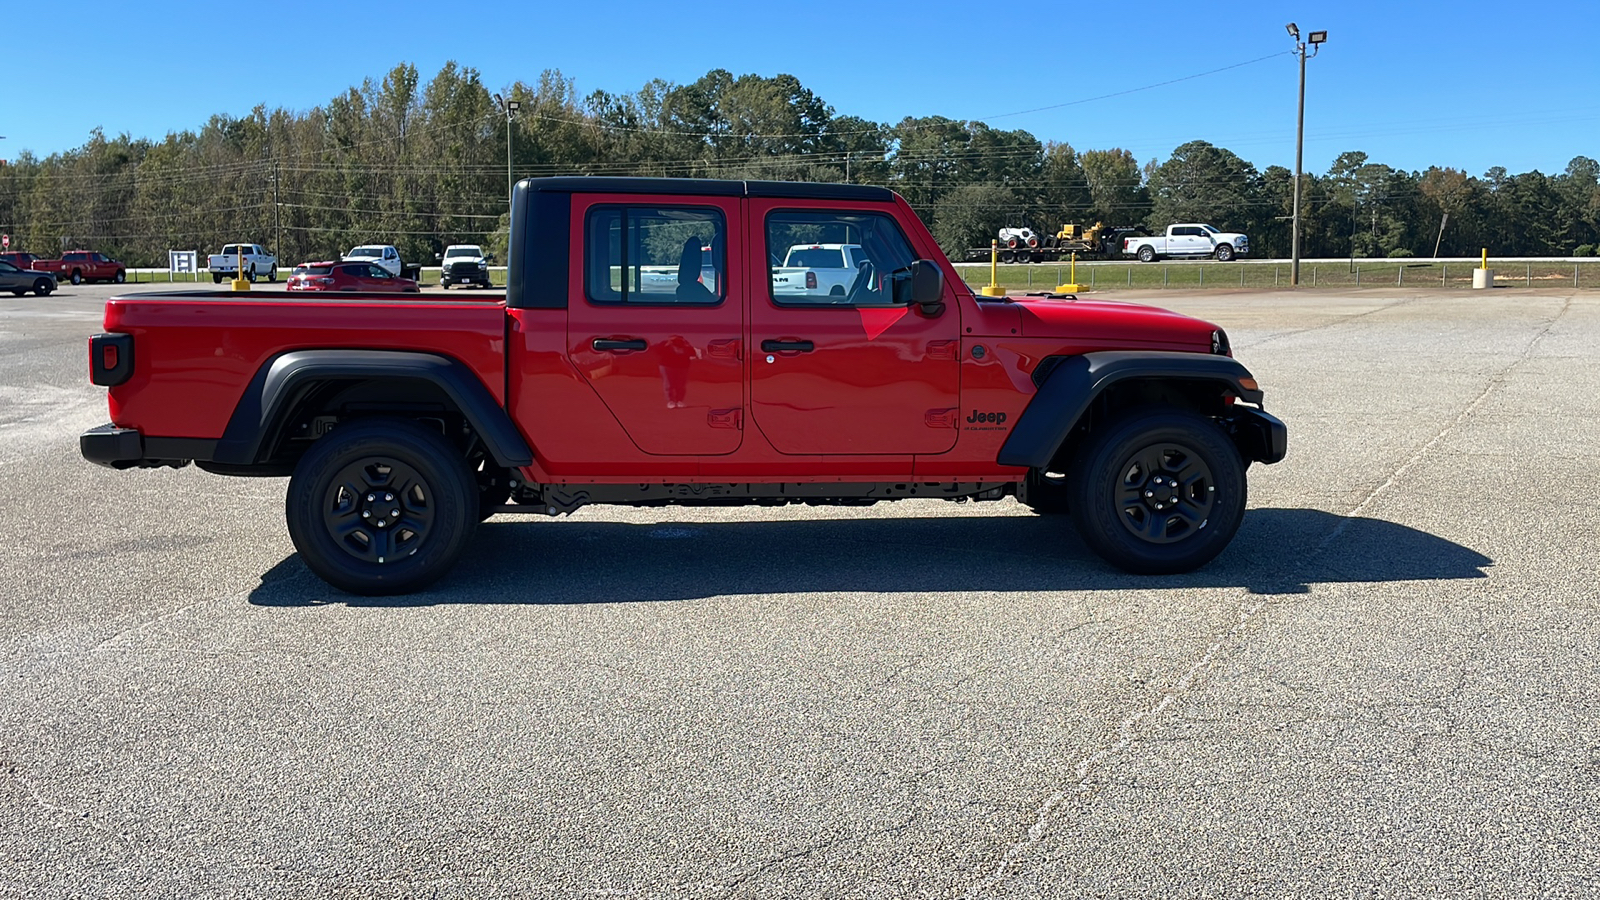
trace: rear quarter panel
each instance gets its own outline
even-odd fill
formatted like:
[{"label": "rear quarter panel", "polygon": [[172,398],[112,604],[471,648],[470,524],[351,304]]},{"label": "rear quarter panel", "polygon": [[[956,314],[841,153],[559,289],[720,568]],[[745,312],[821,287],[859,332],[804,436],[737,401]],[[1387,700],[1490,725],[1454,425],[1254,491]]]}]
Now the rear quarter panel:
[{"label": "rear quarter panel", "polygon": [[504,340],[505,312],[502,303],[399,301],[391,298],[342,298],[338,301],[272,301],[221,299],[146,299],[130,297],[109,300],[105,312],[105,330],[134,335],[134,372],[129,381],[108,390],[112,423],[152,436],[219,439],[248,384],[259,368],[278,354],[296,349],[376,349],[427,352],[452,358],[470,367],[501,405],[505,398]]}]

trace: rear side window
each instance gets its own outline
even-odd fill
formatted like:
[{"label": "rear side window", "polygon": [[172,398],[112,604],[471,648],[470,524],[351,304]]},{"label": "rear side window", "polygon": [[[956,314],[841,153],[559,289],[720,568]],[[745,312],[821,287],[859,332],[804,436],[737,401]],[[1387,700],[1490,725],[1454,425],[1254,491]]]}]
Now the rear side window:
[{"label": "rear side window", "polygon": [[594,303],[684,304],[715,305],[726,297],[726,223],[720,210],[686,207],[598,206],[589,211],[586,222],[585,263],[587,298]]}]

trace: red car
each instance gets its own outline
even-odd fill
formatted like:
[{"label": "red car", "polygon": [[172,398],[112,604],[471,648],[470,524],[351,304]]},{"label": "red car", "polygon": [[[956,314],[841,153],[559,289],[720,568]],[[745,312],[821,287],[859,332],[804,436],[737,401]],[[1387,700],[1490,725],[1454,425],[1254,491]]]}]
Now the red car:
[{"label": "red car", "polygon": [[20,269],[27,270],[34,269],[34,261],[41,259],[36,254],[21,252],[0,253],[0,261],[11,263]]},{"label": "red car", "polygon": [[364,262],[323,261],[297,265],[287,284],[287,290],[292,292],[307,291],[373,292],[381,293],[421,293],[418,281],[392,275],[379,266]]}]

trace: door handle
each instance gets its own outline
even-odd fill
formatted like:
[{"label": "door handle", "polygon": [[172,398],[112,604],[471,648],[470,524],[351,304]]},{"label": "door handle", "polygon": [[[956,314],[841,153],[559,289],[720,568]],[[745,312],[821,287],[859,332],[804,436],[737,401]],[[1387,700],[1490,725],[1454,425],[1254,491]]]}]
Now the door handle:
[{"label": "door handle", "polygon": [[597,351],[644,351],[647,347],[647,342],[643,339],[608,339],[596,338],[591,343],[591,348]]},{"label": "door handle", "polygon": [[809,340],[769,340],[762,341],[761,348],[763,352],[810,352],[814,350],[814,343]]}]

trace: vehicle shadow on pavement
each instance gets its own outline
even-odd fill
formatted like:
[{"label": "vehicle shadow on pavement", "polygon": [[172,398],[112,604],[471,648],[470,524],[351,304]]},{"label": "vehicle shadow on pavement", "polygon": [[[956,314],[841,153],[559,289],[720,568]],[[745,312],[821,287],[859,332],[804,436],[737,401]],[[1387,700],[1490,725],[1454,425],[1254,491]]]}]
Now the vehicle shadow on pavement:
[{"label": "vehicle shadow on pavement", "polygon": [[355,597],[324,584],[293,554],[267,572],[250,596],[251,604],[280,607],[332,604],[404,607],[443,604],[572,604],[670,601],[745,594],[855,592],[1007,592],[1242,587],[1259,594],[1307,593],[1310,584],[1483,578],[1493,560],[1469,548],[1398,523],[1298,509],[1253,509],[1228,549],[1208,566],[1186,575],[1151,577],[1128,575],[1105,564],[1082,543],[1064,517],[923,517],[637,524],[605,522],[500,519],[481,525],[474,542],[455,569],[426,591],[395,597]]}]

